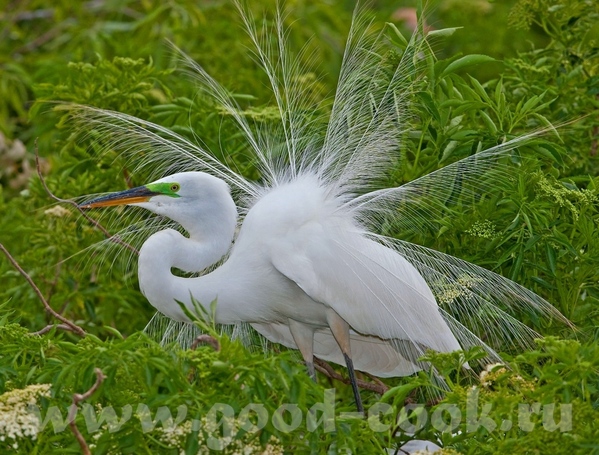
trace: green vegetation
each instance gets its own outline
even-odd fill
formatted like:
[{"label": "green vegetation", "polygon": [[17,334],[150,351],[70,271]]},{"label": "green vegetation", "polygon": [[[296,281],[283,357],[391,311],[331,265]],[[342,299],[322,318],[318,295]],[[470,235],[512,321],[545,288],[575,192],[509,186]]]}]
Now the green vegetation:
[{"label": "green vegetation", "polygon": [[[35,172],[35,140],[48,188],[64,199],[145,183],[144,171],[130,176],[130,165],[114,153],[99,152],[97,133],[76,125],[68,109],[46,101],[68,101],[117,110],[163,125],[191,138],[197,135],[221,158],[251,178],[260,178],[220,107],[196,92],[190,80],[175,69],[179,60],[164,39],[183,49],[233,92],[247,116],[259,122],[272,121],[272,103],[264,77],[247,52],[251,45],[230,2],[169,1],[81,2],[32,0],[2,4],[0,22],[0,241],[26,270],[53,308],[88,332],[86,338],[55,328],[42,335],[31,334],[53,323],[33,289],[4,256],[0,262],[0,453],[79,453],[80,446],[65,419],[75,393],[85,393],[94,383],[98,367],[106,377],[96,392],[80,403],[76,424],[94,453],[207,453],[206,444],[229,442],[224,453],[347,453],[376,453],[410,438],[383,413],[379,421],[343,418],[339,414],[353,411],[349,387],[321,376],[318,384],[311,383],[297,354],[285,351],[270,355],[249,352],[240,342],[212,333],[221,349],[202,344],[194,350],[160,346],[141,332],[154,312],[137,289],[134,254],[113,244],[95,247],[105,236],[67,204],[54,204]],[[418,427],[416,438],[433,440],[456,453],[599,453],[599,348],[599,177],[599,3],[585,0],[525,0],[502,2],[440,0],[429,21],[435,28],[465,27],[448,36],[437,36],[432,44],[439,57],[426,52],[413,100],[412,128],[405,141],[405,156],[384,184],[395,185],[414,179],[459,158],[536,129],[564,125],[506,157],[516,163],[513,178],[493,195],[447,208],[431,226],[407,232],[390,225],[387,233],[449,253],[507,276],[546,298],[579,328],[574,332],[561,326],[544,325],[527,313],[518,316],[546,337],[534,351],[504,353],[510,368],[498,366],[483,373],[481,382],[459,367],[465,360],[481,355],[476,350],[461,356],[431,355],[431,360],[448,378],[450,390],[441,401],[417,409],[400,426],[403,431],[425,414],[431,418]],[[318,74],[306,74],[307,80],[319,79],[307,103],[320,102],[332,93],[353,6],[289,1],[290,44],[296,51],[311,37],[307,55],[316,63]],[[425,375],[386,381],[391,388],[383,397],[363,390],[366,407],[417,401],[421,390],[437,387]],[[383,24],[391,19],[392,2],[377,2],[373,26],[385,29],[391,66],[403,47],[396,30]],[[261,431],[241,427],[240,413],[251,403],[262,403],[269,418]],[[326,421],[309,422],[306,411],[327,401],[326,389],[336,387],[333,428]],[[176,430],[150,425],[143,404],[155,420],[161,406],[167,406],[175,420],[180,405],[188,413]],[[467,411],[473,391],[477,391],[478,418],[486,403],[495,426],[467,427]],[[57,419],[43,428],[14,424],[18,415],[30,417],[25,404],[35,403],[44,419],[53,414]],[[135,224],[138,213],[108,211],[100,221],[121,229]],[[211,433],[209,412],[217,402],[230,405],[212,420],[230,411],[237,419]],[[295,403],[303,418],[295,431],[285,431],[296,411],[288,409],[280,423],[276,410],[286,403]],[[114,410],[122,426],[109,419],[90,428],[91,416],[104,411],[105,418]],[[275,7],[269,2],[252,2],[257,17]],[[556,428],[542,414],[553,402]],[[200,431],[192,431],[192,419],[200,421]],[[253,410],[250,422],[257,423],[260,411]],[[450,425],[458,410],[463,419]]]}]

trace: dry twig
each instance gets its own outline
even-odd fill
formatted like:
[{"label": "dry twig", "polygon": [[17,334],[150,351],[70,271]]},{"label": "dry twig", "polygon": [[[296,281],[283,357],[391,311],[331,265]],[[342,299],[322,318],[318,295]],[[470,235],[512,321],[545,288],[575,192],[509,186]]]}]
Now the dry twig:
[{"label": "dry twig", "polygon": [[50,324],[38,331],[30,333],[33,335],[40,335],[40,336],[50,331],[54,328],[73,332],[73,329],[69,326],[65,324]]},{"label": "dry twig", "polygon": [[[210,345],[217,352],[219,352],[221,348],[218,340],[212,336],[207,334],[202,334],[197,336],[193,342],[190,347],[191,350],[195,350],[200,343],[205,343]],[[196,372],[196,368],[194,366],[188,376],[188,380],[191,382],[195,376]]]},{"label": "dry twig", "polygon": [[46,183],[41,170],[37,145],[37,139],[35,145],[36,167],[38,175],[46,193],[53,199],[58,202],[68,204],[76,208],[84,218],[97,228],[110,240],[128,249],[138,255],[139,255],[139,251],[135,247],[124,241],[117,236],[113,235],[96,220],[87,215],[83,209],[73,200],[63,199],[58,197],[51,192]]},{"label": "dry twig", "polygon": [[219,352],[220,350],[220,345],[217,339],[211,336],[206,334],[203,334],[196,337],[190,348],[191,350],[195,350],[200,343],[206,343],[211,345],[215,351]]},{"label": "dry twig", "polygon": [[100,369],[96,368],[94,371],[96,375],[96,381],[88,391],[82,394],[75,393],[72,400],[72,404],[69,409],[68,418],[69,425],[82,450],[83,455],[91,455],[90,449],[78,428],[75,421],[79,403],[89,398],[98,388],[106,377]]},{"label": "dry twig", "polygon": [[47,312],[67,326],[72,331],[83,337],[86,337],[86,332],[80,327],[57,312],[51,307],[46,299],[43,295],[38,287],[30,276],[22,269],[18,263],[3,245],[0,243],[0,250],[6,255],[8,259],[21,275],[25,278],[39,298],[44,306]]},{"label": "dry twig", "polygon": [[[344,377],[337,372],[326,362],[318,358],[314,358],[315,364],[315,369],[319,371],[327,376],[332,379],[338,380],[346,384],[350,384],[350,380]],[[363,389],[373,391],[381,395],[385,393],[389,388],[388,386],[381,382],[377,383],[373,383],[367,382],[357,378],[356,381],[358,386]]]}]

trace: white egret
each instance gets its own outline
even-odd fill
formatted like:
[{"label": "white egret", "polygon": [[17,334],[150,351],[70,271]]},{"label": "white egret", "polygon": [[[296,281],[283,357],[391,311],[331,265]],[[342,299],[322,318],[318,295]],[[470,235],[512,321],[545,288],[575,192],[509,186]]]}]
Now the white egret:
[{"label": "white egret", "polygon": [[140,250],[138,275],[141,290],[155,308],[170,318],[182,321],[188,319],[177,302],[181,302],[193,311],[192,297],[208,307],[211,301],[217,301],[215,321],[223,325],[246,321],[269,339],[300,350],[313,377],[313,355],[339,363],[342,357],[348,368],[359,410],[362,408],[354,374],[354,368],[380,376],[395,376],[411,374],[419,370],[415,356],[403,356],[400,341],[408,342],[419,355],[427,348],[447,353],[461,347],[442,316],[432,292],[424,279],[410,263],[395,251],[368,238],[368,234],[355,220],[351,212],[309,172],[269,191],[248,212],[227,261],[213,272],[196,278],[182,278],[170,272],[173,267],[189,272],[196,272],[209,266],[226,254],[232,243],[237,221],[237,211],[227,185],[221,180],[202,172],[188,172],[171,175],[150,184],[90,201],[83,207],[97,207],[124,204],[134,204],[178,222],[190,236],[185,236],[173,229],[162,230],[150,237]]},{"label": "white egret", "polygon": [[[413,226],[442,209],[446,201],[457,197],[451,183],[458,177],[462,194],[485,191],[508,174],[496,158],[523,142],[520,138],[462,160],[397,188],[373,190],[374,184],[397,160],[405,122],[405,107],[411,88],[409,77],[424,41],[417,31],[389,77],[379,38],[371,36],[358,18],[352,25],[332,110],[327,123],[311,121],[300,106],[308,87],[299,82],[303,70],[286,55],[285,33],[280,16],[274,31],[278,39],[277,52],[262,47],[250,16],[244,14],[244,21],[272,86],[281,120],[276,128],[254,128],[227,91],[194,62],[188,61],[201,85],[235,121],[260,167],[263,182],[251,182],[216,159],[209,151],[163,127],[121,113],[84,107],[78,111],[86,126],[100,131],[111,149],[120,149],[143,167],[154,167],[155,174],[171,174],[146,185],[82,203],[87,208],[125,204],[138,206],[175,221],[187,234],[168,228],[152,234],[141,247],[138,272],[141,290],[156,310],[177,321],[187,320],[177,301],[193,310],[192,297],[206,307],[216,299],[216,322],[224,324],[247,322],[269,340],[299,349],[314,377],[313,357],[347,365],[358,409],[362,407],[353,369],[384,377],[407,375],[424,368],[419,359],[427,349],[448,352],[480,344],[492,359],[497,359],[493,346],[511,344],[527,347],[536,334],[508,313],[512,308],[524,308],[565,320],[550,304],[528,290],[496,274],[453,257],[379,234],[381,222],[390,220],[400,226]],[[170,268],[196,273],[222,260],[222,264],[211,272],[193,278],[176,276]]]}]

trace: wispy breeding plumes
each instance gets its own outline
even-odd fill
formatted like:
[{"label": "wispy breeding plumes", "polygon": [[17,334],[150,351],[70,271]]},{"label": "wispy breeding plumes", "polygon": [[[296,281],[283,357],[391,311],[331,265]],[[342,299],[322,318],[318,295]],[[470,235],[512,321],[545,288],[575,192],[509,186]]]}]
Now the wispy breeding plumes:
[{"label": "wispy breeding plumes", "polygon": [[[511,175],[511,161],[504,158],[538,133],[512,139],[462,159],[396,188],[380,188],[380,184],[395,166],[401,165],[405,148],[403,141],[410,127],[410,104],[419,81],[421,61],[431,52],[422,28],[418,28],[406,45],[389,53],[382,33],[372,31],[372,25],[357,9],[348,37],[336,91],[330,109],[319,109],[327,119],[318,119],[306,114],[305,102],[312,87],[301,77],[309,72],[289,50],[283,14],[278,12],[271,29],[259,29],[259,22],[241,7],[241,16],[255,49],[255,59],[265,71],[279,119],[265,126],[252,122],[225,88],[182,52],[182,59],[198,85],[236,125],[260,171],[260,182],[251,181],[218,159],[210,150],[161,126],[125,114],[88,107],[75,107],[82,125],[100,132],[106,148],[123,153],[134,172],[140,171],[158,178],[178,172],[203,171],[225,181],[231,189],[240,214],[238,225],[242,227],[249,211],[271,198],[289,194],[289,204],[298,201],[320,211],[322,224],[327,227],[327,255],[320,260],[311,256],[309,270],[324,289],[317,290],[294,280],[312,299],[321,303],[339,302],[335,311],[351,325],[355,353],[365,358],[354,358],[357,368],[385,376],[413,373],[424,366],[418,360],[428,348],[451,351],[455,339],[463,349],[481,345],[489,355],[483,362],[498,360],[497,350],[528,348],[537,334],[514,317],[523,311],[568,323],[564,317],[541,297],[500,275],[454,257],[399,239],[383,235],[383,225],[403,230],[418,229],[437,220],[450,204],[480,198],[507,183]],[[408,278],[414,269],[423,278],[437,300],[438,312],[453,336],[438,333],[423,308],[414,303],[424,295]],[[268,339],[297,348],[288,328],[257,321],[246,321]],[[318,329],[314,332],[315,356],[343,364],[340,353],[332,348],[330,331]],[[368,340],[379,347],[384,360],[368,358]],[[362,307],[342,306],[352,299],[360,300]],[[291,279],[284,264],[276,268]],[[349,290],[344,283],[348,280],[357,287]],[[172,338],[174,324],[166,333]],[[404,258],[412,267],[402,266]]]}]

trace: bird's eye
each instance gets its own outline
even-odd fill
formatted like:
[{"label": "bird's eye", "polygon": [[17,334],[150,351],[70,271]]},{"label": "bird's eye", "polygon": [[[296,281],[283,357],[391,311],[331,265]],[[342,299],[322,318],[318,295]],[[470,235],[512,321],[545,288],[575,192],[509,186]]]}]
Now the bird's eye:
[{"label": "bird's eye", "polygon": [[180,187],[180,185],[176,183],[175,183],[171,185],[170,190],[174,192],[175,192],[179,191]]}]

